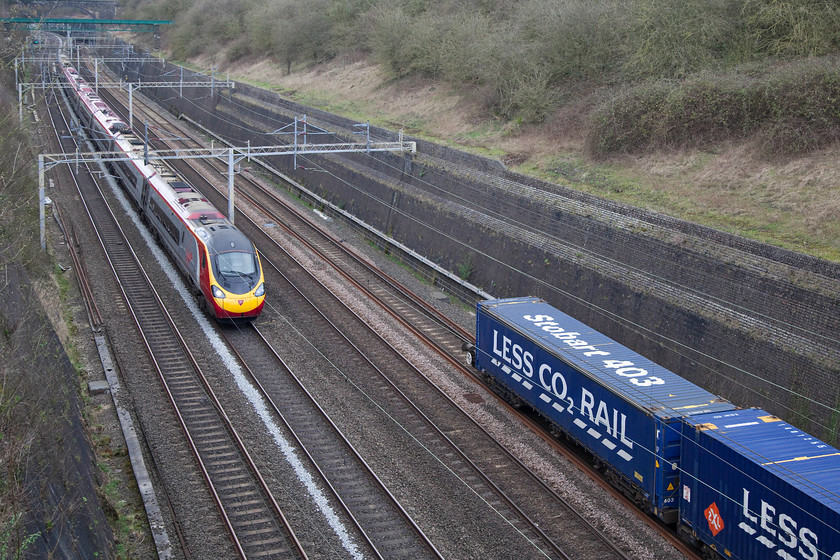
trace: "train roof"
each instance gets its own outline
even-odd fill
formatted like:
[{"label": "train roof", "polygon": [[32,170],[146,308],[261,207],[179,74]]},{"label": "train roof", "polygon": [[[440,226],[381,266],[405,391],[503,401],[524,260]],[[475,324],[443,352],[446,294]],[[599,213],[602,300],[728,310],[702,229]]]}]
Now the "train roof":
[{"label": "train roof", "polygon": [[[479,302],[478,307],[494,317],[537,342],[540,346],[603,386],[618,394],[626,401],[637,407],[661,418],[674,418],[719,411],[731,410],[737,408],[732,403],[707,391],[555,308],[540,298],[512,298]],[[586,348],[592,347],[598,351],[598,355],[588,356],[580,349],[572,346],[537,324],[542,321],[525,320],[525,316],[534,317],[538,315],[549,317],[564,333],[574,335],[574,341],[585,341]],[[626,366],[614,367],[619,362],[631,362],[634,373],[637,368],[646,372],[644,378],[654,377],[663,382],[646,386],[640,385],[636,377],[624,376],[616,373]]]},{"label": "train roof", "polygon": [[208,248],[211,254],[219,254],[227,252],[254,252],[254,244],[238,229],[226,222],[204,227],[203,230],[211,234],[207,240]]},{"label": "train roof", "polygon": [[[144,143],[110,108],[94,91],[72,66],[64,65],[65,75],[93,116],[112,136],[126,155],[133,158],[133,162],[160,195],[179,216],[186,223],[204,239],[208,240],[221,232],[225,238],[230,237],[225,230],[239,232],[210,201],[179,176],[168,166],[161,161],[143,162]],[[237,238],[240,247],[243,243]],[[226,246],[232,241],[227,239]],[[239,236],[246,239],[244,235]]]},{"label": "train roof", "polygon": [[[702,443],[704,438],[710,438],[731,449],[744,459],[781,479],[834,510],[840,513],[840,450],[760,409],[743,409],[722,413],[700,415],[686,420],[686,425],[700,432],[698,441]],[[743,470],[744,465],[732,465],[736,469]]]}]

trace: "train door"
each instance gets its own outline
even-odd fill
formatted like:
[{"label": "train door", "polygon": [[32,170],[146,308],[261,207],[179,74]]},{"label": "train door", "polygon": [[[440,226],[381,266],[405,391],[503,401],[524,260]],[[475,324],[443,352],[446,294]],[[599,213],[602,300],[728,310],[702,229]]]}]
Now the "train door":
[{"label": "train door", "polygon": [[195,238],[189,230],[182,228],[180,232],[180,240],[177,254],[179,265],[184,273],[193,285],[198,286],[198,263],[197,246]]},{"label": "train door", "polygon": [[138,205],[142,206],[141,201],[144,191],[148,189],[148,183],[140,173],[136,173],[134,182],[128,184],[131,186],[130,191],[132,197]]},{"label": "train door", "polygon": [[142,181],[142,187],[140,199],[138,204],[145,215],[147,207],[148,209],[149,197],[149,183],[146,181]]},{"label": "train door", "polygon": [[200,299],[201,305],[205,305],[207,300],[209,300],[212,296],[212,292],[210,287],[209,274],[206,246],[203,244],[198,248],[199,272],[199,280],[198,284],[200,292],[205,295]]},{"label": "train door", "polygon": [[657,515],[666,523],[673,523],[677,521],[678,509],[679,467],[681,436],[679,420],[665,419],[657,422],[657,429],[655,449],[655,479],[654,484],[656,495],[654,502]]}]

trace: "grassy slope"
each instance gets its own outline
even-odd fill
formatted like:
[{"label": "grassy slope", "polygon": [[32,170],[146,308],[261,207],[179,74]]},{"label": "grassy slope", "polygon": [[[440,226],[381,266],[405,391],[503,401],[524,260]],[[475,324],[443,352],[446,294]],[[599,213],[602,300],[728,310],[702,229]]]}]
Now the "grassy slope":
[{"label": "grassy slope", "polygon": [[[605,162],[592,162],[583,152],[584,127],[589,99],[585,97],[559,111],[543,125],[525,128],[479,116],[479,108],[458,92],[420,79],[392,82],[378,67],[365,61],[343,59],[284,77],[280,68],[265,61],[238,63],[230,69],[231,77],[273,89],[302,103],[364,121],[462,147],[502,160],[512,169],[623,202],[669,214],[840,263],[840,165],[837,145],[800,159],[768,161],[757,158],[750,142],[720,146],[709,152],[686,151],[622,157]],[[211,67],[207,61],[192,61],[200,68]]]}]

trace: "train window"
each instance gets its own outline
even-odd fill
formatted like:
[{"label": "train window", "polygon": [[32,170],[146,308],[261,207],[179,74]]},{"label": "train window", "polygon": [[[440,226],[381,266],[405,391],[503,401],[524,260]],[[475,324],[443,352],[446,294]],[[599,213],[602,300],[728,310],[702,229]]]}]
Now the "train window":
[{"label": "train window", "polygon": [[238,276],[241,275],[252,275],[256,273],[256,265],[252,253],[237,251],[222,253],[217,256],[217,265],[220,273],[224,275]]}]

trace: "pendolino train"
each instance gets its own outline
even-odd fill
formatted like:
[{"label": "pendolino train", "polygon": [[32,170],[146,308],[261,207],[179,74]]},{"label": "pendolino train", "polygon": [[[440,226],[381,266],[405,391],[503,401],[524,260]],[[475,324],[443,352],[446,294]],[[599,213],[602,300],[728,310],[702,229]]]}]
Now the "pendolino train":
[{"label": "pendolino train", "polygon": [[712,559],[840,560],[840,451],[759,409],[742,409],[696,386],[534,297],[481,301],[477,307],[476,344],[470,349],[474,365],[495,390],[513,404],[530,406],[550,423],[555,434],[568,436],[589,451],[606,478],[649,513],[674,526],[679,534]]},{"label": "pendolino train", "polygon": [[99,150],[111,152],[122,152],[130,159],[112,162],[112,168],[121,179],[124,187],[138,207],[141,217],[190,283],[190,287],[200,306],[220,321],[252,320],[259,316],[264,305],[265,287],[262,267],[255,245],[207,200],[163,161],[144,162],[144,144],[93,90],[66,58],[62,57],[61,64],[69,100]]}]

